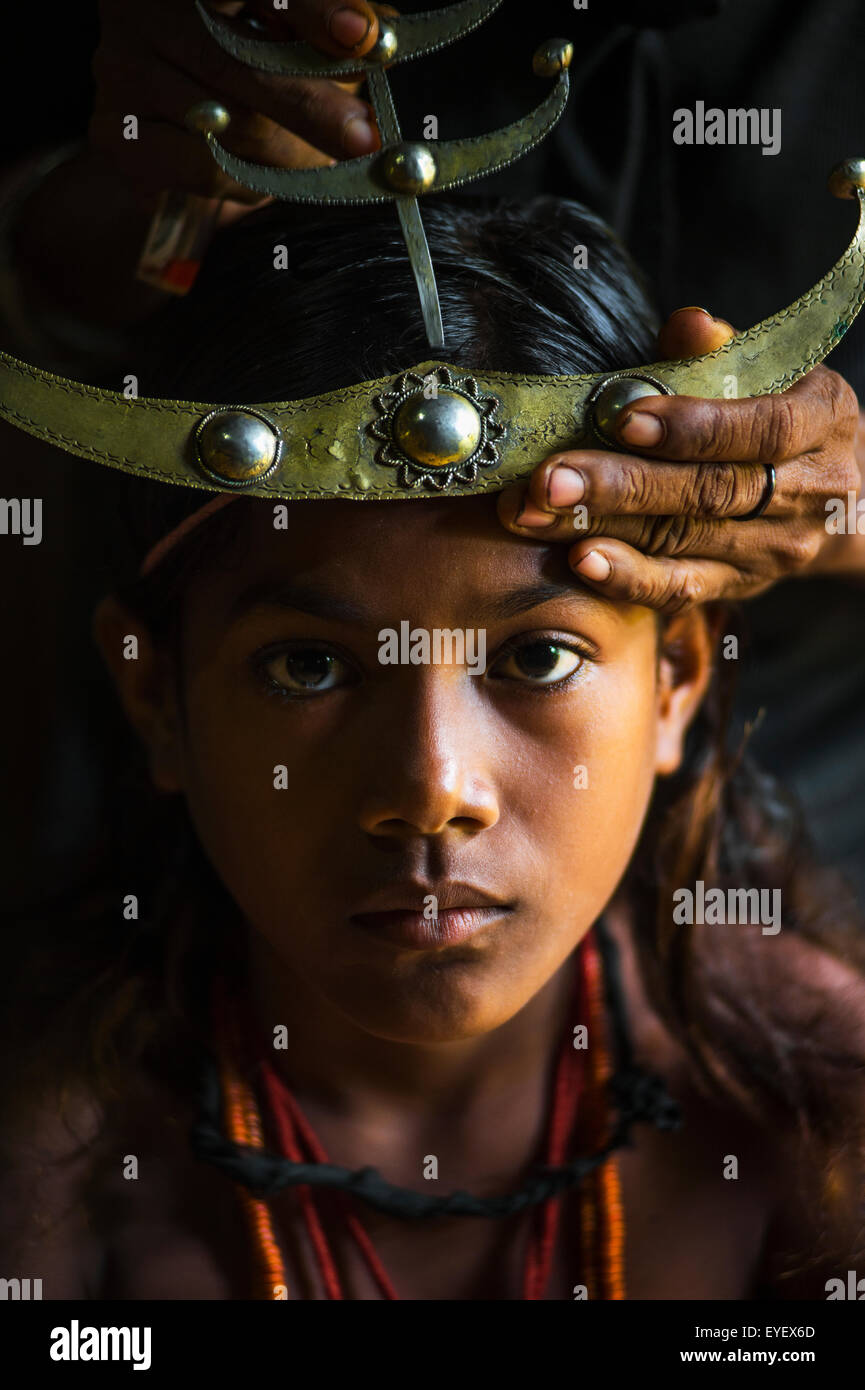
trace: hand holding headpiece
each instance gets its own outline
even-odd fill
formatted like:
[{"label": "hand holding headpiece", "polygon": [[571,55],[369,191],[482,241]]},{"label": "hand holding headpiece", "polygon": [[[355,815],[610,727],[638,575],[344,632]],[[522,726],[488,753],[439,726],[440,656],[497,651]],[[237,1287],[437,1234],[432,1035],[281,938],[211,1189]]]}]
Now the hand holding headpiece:
[{"label": "hand holding headpiece", "polygon": [[[859,223],[849,247],[823,279],[791,305],[703,356],[595,374],[553,376],[465,371],[436,358],[410,366],[398,376],[355,384],[311,398],[242,406],[133,398],[54,376],[0,353],[0,417],[66,451],[131,473],[188,487],[279,499],[388,499],[497,491],[530,474],[534,466],[558,449],[610,444],[615,418],[625,405],[644,395],[756,396],[784,391],[825,358],[848,329],[865,297],[865,159],[850,159],[836,169],[829,184],[835,195],[859,200]],[[559,77],[551,94],[531,115],[493,134],[452,142],[402,143],[382,64],[432,51],[478,25],[499,0],[465,0],[443,10],[382,23],[378,46],[367,58],[338,63],[299,43],[276,44],[230,32],[199,7],[206,25],[234,57],[284,73],[366,72],[385,145],[380,152],[325,168],[280,171],[251,165],[226,152],[215,138],[226,113],[201,111],[198,118],[214,156],[230,176],[266,193],[297,201],[342,203],[394,200],[400,215],[430,337],[434,339],[441,324],[434,276],[416,196],[454,186],[511,163],[546,134],[564,109],[570,44],[558,40],[536,55],[536,70]]]}]

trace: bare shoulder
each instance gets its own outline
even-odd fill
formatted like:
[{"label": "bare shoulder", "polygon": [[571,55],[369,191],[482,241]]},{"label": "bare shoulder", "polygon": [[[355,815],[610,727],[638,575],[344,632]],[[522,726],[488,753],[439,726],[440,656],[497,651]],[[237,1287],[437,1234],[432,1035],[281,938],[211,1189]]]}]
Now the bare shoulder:
[{"label": "bare shoulder", "polygon": [[819,1095],[818,1111],[824,1122],[778,1130],[773,1139],[778,1178],[777,1192],[765,1243],[763,1277],[776,1298],[798,1300],[865,1297],[865,978],[854,960],[847,960],[791,932],[776,953],[765,985],[767,1017],[784,1020],[785,1034],[796,1039],[787,1056],[806,1102]]},{"label": "bare shoulder", "polygon": [[[827,1299],[833,1289],[849,1286],[851,1270],[865,1281],[865,978],[857,962],[861,946],[852,942],[849,961],[792,931],[770,936],[740,930],[731,946],[721,940],[706,969],[719,1029],[746,1060],[753,1084],[750,1104],[708,1097],[685,1048],[670,1032],[647,998],[626,921],[615,927],[638,1061],[662,1076],[685,1110],[688,1138],[683,1137],[682,1170],[690,1184],[705,1180],[707,1192],[715,1192],[711,1205],[729,1205],[729,1181],[722,1182],[717,1150],[738,1156],[737,1189],[761,1235],[752,1252],[748,1296],[781,1299]],[[781,1110],[759,1100],[771,1092],[785,1100]]]},{"label": "bare shoulder", "polygon": [[[700,988],[704,991],[703,1017],[718,1039],[748,1039],[752,1047],[750,1062],[754,1080],[770,1071],[779,1091],[785,1082],[791,1096],[799,1089],[802,1102],[816,1099],[804,1089],[819,1074],[823,1110],[829,1115],[833,1089],[839,1115],[846,1105],[852,1116],[865,1097],[865,944],[851,940],[850,958],[792,931],[764,937],[756,927],[708,928],[704,932],[735,931],[735,936],[704,938],[699,965]],[[620,959],[634,1045],[644,1061],[685,1086],[695,1067],[684,1047],[659,1015],[644,984],[637,950],[625,914],[609,918]]]},{"label": "bare shoulder", "polygon": [[14,1280],[40,1280],[38,1296],[44,1298],[87,1298],[99,1282],[102,1252],[91,1223],[91,1189],[98,1166],[104,1122],[103,1111],[92,1095],[81,1089],[36,1105],[5,1122],[0,1162],[0,1275],[7,1280],[6,1297],[19,1296]]},{"label": "bare shoulder", "polygon": [[247,1243],[239,1204],[231,1200],[227,1180],[195,1159],[188,1139],[196,1102],[148,1076],[136,1072],[115,1102],[104,1108],[82,1089],[66,1100],[63,1111],[48,1103],[9,1134],[0,1171],[0,1278],[40,1278],[42,1299],[223,1299],[244,1296],[248,1286]]},{"label": "bare shoulder", "polygon": [[749,939],[749,959],[754,969],[754,982],[769,1014],[788,1014],[799,1023],[825,1021],[854,1048],[865,1049],[865,957],[862,965],[856,964],[856,954],[863,954],[862,942],[851,938],[850,958],[795,932],[783,931],[776,936],[765,938],[754,933]]}]

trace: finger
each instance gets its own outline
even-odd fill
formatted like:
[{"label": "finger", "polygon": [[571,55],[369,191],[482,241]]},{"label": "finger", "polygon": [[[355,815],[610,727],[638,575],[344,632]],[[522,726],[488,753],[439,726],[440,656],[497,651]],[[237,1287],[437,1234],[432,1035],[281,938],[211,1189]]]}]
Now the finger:
[{"label": "finger", "polygon": [[368,53],[378,38],[378,17],[372,5],[363,0],[293,0],[289,11],[274,10],[273,0],[255,0],[248,7],[250,13],[265,21],[269,35],[282,41],[288,37],[301,39],[333,57],[362,56]]},{"label": "finger", "polygon": [[[220,141],[232,152],[259,163],[277,164],[281,167],[309,167],[309,157],[300,164],[281,164],[276,147],[277,131],[284,130],[309,150],[318,150],[323,156],[350,157],[358,146],[365,151],[370,128],[378,141],[368,104],[332,83],[299,82],[286,90],[279,110],[284,119],[276,122],[259,107],[246,105],[235,95],[230,100],[231,123]],[[140,122],[154,119],[170,123],[186,134],[185,117],[191,107],[214,97],[213,90],[171,63],[153,57],[145,70],[131,59],[102,47],[93,58],[93,71],[97,86],[94,110],[101,115],[108,111],[135,114]],[[210,164],[216,163],[200,136],[197,141]]]},{"label": "finger", "polygon": [[[601,542],[581,542],[574,546],[568,556],[569,563],[577,577],[595,591],[617,601],[632,602],[672,615],[701,603],[740,597],[747,587],[740,572],[734,567],[718,560],[682,561],[665,557],[649,557],[621,542],[606,539]],[[755,592],[761,585],[755,584],[747,592]]]},{"label": "finger", "polygon": [[[121,154],[130,161],[135,161],[143,123],[151,122],[172,125],[183,137],[191,135],[184,122],[190,108],[208,99],[208,92],[184,73],[154,57],[145,69],[123,55],[110,54],[103,49],[95,56],[93,67],[97,83],[93,113],[100,118],[96,128],[104,149]],[[328,155],[260,114],[238,104],[233,106],[231,123],[222,138],[226,148],[239,155],[271,164],[282,164],[290,160],[290,167],[309,167],[330,161]],[[171,161],[172,169],[163,171],[160,188],[173,181],[167,177],[176,167],[182,175],[192,146],[185,138],[179,145],[182,154]],[[193,166],[200,171],[218,168],[201,137],[193,137],[199,148],[197,156],[192,157]],[[135,113],[139,128],[136,139],[127,139],[124,118],[129,112]]]},{"label": "finger", "polygon": [[522,537],[544,543],[572,543],[577,536],[613,535],[620,536],[632,544],[644,546],[650,543],[654,531],[660,526],[669,529],[669,523],[678,522],[680,529],[690,525],[707,525],[711,523],[696,523],[688,518],[590,515],[585,508],[563,509],[557,513],[547,511],[543,512],[534,505],[525,484],[517,484],[501,492],[496,499],[499,518],[507,529]]},{"label": "finger", "polygon": [[736,573],[742,594],[760,592],[768,583],[800,572],[813,565],[827,539],[823,523],[757,518],[745,526],[734,520],[714,520],[676,515],[638,516],[556,517],[549,526],[524,529],[511,517],[524,503],[533,508],[524,488],[520,484],[499,496],[499,516],[514,533],[543,544],[567,543],[573,546],[572,555],[584,555],[590,550],[605,554],[609,546],[622,542],[628,551],[637,551],[646,557],[687,560],[692,564],[722,562],[729,577],[724,593],[729,598],[733,593],[732,575]]},{"label": "finger", "polygon": [[[159,100],[145,92],[136,92],[137,75],[131,75],[128,86],[140,100],[132,102],[114,95],[117,106],[111,107],[111,89],[101,91],[89,125],[89,146],[145,200],[165,188],[178,188],[203,197],[230,198],[251,207],[264,201],[262,194],[233,181],[217,164],[203,140],[175,122],[175,114],[203,100],[202,89],[174,70],[159,71]],[[306,168],[331,162],[325,153],[253,111],[240,110],[225,136],[225,145],[240,156],[292,168]],[[131,104],[141,111],[134,139],[127,139],[127,118]]]},{"label": "finger", "polygon": [[[742,570],[752,569],[756,556],[771,560],[785,570],[813,558],[802,553],[804,545],[802,529],[780,526],[772,519],[755,519],[754,524],[744,528],[738,522],[691,517],[676,513],[652,515],[580,515],[579,509],[556,516],[539,513],[525,491],[520,497],[516,488],[498,496],[499,519],[515,534],[547,544],[574,543],[580,539],[600,537],[620,540],[648,555],[685,556],[722,559]],[[790,565],[783,559],[790,551]],[[532,524],[542,519],[546,524]]]},{"label": "finger", "polygon": [[[538,513],[603,516],[620,515],[672,515],[709,518],[742,517],[755,509],[762,500],[766,486],[766,472],[763,466],[721,463],[682,464],[648,461],[638,456],[592,450],[574,451],[550,457],[535,469],[528,483],[528,495]],[[777,490],[769,506],[773,518],[787,511],[783,498]],[[793,464],[786,485],[797,494],[804,479]]]},{"label": "finger", "polygon": [[217,167],[200,139],[166,124],[151,122],[141,123],[136,141],[125,141],[122,134],[124,114],[119,112],[101,112],[92,117],[87,131],[90,148],[116,176],[118,171],[138,196],[143,210],[152,211],[153,196],[166,188],[175,188],[206,198],[229,199],[252,207],[263,201],[261,194],[238,185]]},{"label": "finger", "polygon": [[[380,139],[371,105],[337,83],[325,79],[279,78],[246,70],[228,73],[217,63],[214,71],[205,71],[202,81],[210,96],[224,102],[234,121],[237,108],[255,111],[334,158],[353,158],[372,153],[380,147]],[[268,162],[260,157],[255,162]]]},{"label": "finger", "polygon": [[529,538],[545,539],[550,533],[557,540],[569,535],[573,540],[573,528],[567,515],[558,514],[547,509],[540,510],[530,498],[527,483],[519,482],[510,486],[496,495],[497,515],[506,528]]},{"label": "finger", "polygon": [[112,22],[103,26],[103,38],[94,63],[108,65],[115,57],[122,62],[124,55],[135,52],[135,40],[147,46],[162,64],[184,75],[204,91],[206,98],[222,102],[233,116],[235,108],[257,112],[335,158],[352,157],[370,153],[381,146],[371,107],[340,84],[328,80],[282,77],[251,70],[220,48],[196,19],[195,11],[170,7],[170,16],[158,1],[152,5],[131,7],[122,24],[115,15]]},{"label": "finger", "polygon": [[851,430],[853,425],[850,403],[843,398],[849,389],[837,374],[819,366],[783,394],[741,399],[708,400],[684,396],[661,396],[641,399],[622,413],[617,422],[616,437],[628,448],[638,448],[649,456],[670,460],[760,462],[776,464],[819,448],[836,429],[840,415],[849,413]]},{"label": "finger", "polygon": [[689,306],[673,311],[658,334],[658,352],[663,359],[680,359],[712,352],[734,337],[736,331],[727,321],[714,318],[708,311],[697,306]]},{"label": "finger", "polygon": [[525,486],[519,484],[499,494],[497,501],[498,514],[504,525],[515,534],[544,543],[572,543],[580,537],[614,536],[650,552],[672,549],[686,545],[686,537],[692,537],[698,550],[701,536],[710,528],[718,529],[722,524],[717,522],[699,521],[681,516],[592,516],[580,507],[560,514],[542,513],[534,505]]}]

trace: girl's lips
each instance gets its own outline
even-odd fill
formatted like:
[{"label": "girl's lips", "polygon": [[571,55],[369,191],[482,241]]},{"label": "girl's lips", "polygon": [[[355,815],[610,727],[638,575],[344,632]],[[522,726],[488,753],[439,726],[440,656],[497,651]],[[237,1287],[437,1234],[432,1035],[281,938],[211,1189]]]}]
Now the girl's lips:
[{"label": "girl's lips", "polygon": [[472,906],[440,909],[436,917],[426,917],[423,912],[402,909],[355,914],[350,919],[352,923],[398,945],[416,949],[439,949],[463,942],[485,927],[500,919],[512,910],[508,905]]}]

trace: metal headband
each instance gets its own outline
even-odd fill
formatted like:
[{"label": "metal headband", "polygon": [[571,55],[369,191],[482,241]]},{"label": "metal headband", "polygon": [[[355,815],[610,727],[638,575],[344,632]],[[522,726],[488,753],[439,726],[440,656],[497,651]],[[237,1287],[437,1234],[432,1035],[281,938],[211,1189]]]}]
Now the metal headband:
[{"label": "metal headband", "polygon": [[843,337],[865,300],[865,158],[838,165],[829,183],[836,196],[859,199],[859,225],[849,247],[827,274],[800,299],[706,355],[572,377],[470,371],[430,359],[395,376],[369,381],[300,400],[243,405],[133,398],[59,377],[0,352],[0,418],[69,453],[146,478],[216,492],[238,492],[271,499],[407,499],[497,491],[523,477],[552,452],[582,445],[609,447],[616,415],[629,401],[646,394],[680,394],[708,398],[760,396],[784,391],[820,362]]}]

